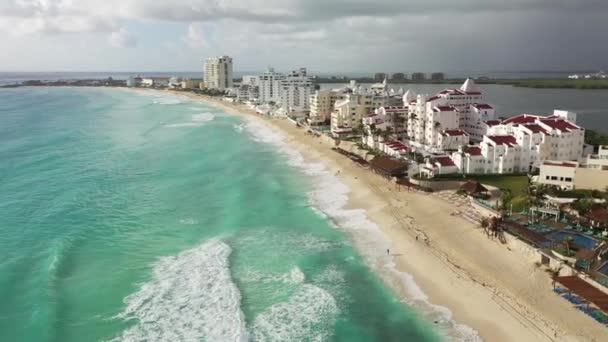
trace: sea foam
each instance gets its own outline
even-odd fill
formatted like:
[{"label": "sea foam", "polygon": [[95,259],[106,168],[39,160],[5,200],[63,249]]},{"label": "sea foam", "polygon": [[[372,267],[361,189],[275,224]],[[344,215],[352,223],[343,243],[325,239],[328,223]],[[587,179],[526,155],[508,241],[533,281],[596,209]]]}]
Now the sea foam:
[{"label": "sea foam", "polygon": [[332,295],[319,287],[309,284],[302,284],[287,301],[275,304],[256,318],[252,326],[251,335],[253,341],[265,341],[269,342],[278,341],[324,341],[331,335],[333,325],[339,313],[336,303]]},{"label": "sea foam", "polygon": [[376,224],[370,221],[365,210],[359,209],[346,209],[350,189],[322,164],[306,161],[302,154],[286,144],[284,135],[263,124],[248,118],[246,126],[247,131],[255,141],[272,145],[280,152],[287,156],[289,165],[299,169],[305,174],[314,177],[313,189],[309,194],[309,199],[312,205],[329,218],[340,228],[350,233],[356,245],[368,264],[391,284],[398,282],[399,290],[407,294],[409,305],[426,316],[428,320],[436,323],[446,337],[451,340],[476,342],[482,340],[478,333],[472,328],[453,321],[451,312],[448,308],[430,303],[426,295],[415,282],[413,276],[397,270],[392,256],[387,256],[385,251],[391,247],[391,243],[389,239]]},{"label": "sea foam", "polygon": [[126,330],[116,341],[249,341],[244,315],[240,308],[241,296],[231,277],[228,259],[232,249],[221,240],[211,240],[195,248],[183,252],[175,256],[162,258],[154,265],[152,279],[141,286],[139,290],[125,299],[126,309],[116,317],[135,321],[134,325]]},{"label": "sea foam", "polygon": [[203,125],[209,122],[214,120],[216,116],[215,115],[211,113],[205,112],[206,113],[201,113],[192,115],[191,117],[191,121],[189,122],[169,124],[165,124],[163,127],[169,128],[192,127],[198,127]]}]

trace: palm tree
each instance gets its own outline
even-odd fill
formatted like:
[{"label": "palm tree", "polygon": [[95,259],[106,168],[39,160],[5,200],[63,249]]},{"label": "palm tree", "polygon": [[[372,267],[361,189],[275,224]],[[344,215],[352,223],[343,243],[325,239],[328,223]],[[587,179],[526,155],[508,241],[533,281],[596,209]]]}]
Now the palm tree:
[{"label": "palm tree", "polygon": [[434,124],[434,128],[437,129],[439,129],[441,127],[441,123],[436,121]]},{"label": "palm tree", "polygon": [[489,221],[487,217],[482,217],[480,221],[480,225],[484,230],[485,233],[489,235],[488,233]]},{"label": "palm tree", "polygon": [[572,237],[567,237],[562,240],[562,244],[563,244],[566,250],[566,256],[569,257],[571,256],[571,250],[572,244],[574,240]]}]

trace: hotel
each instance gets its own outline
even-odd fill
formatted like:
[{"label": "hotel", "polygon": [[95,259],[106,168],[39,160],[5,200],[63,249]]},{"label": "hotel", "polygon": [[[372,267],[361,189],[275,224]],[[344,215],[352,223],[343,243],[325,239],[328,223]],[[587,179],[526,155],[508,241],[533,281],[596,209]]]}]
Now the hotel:
[{"label": "hotel", "polygon": [[233,61],[231,57],[227,56],[223,56],[219,57],[213,57],[208,59],[204,66],[204,83],[206,88],[219,90],[223,91],[233,87]]}]

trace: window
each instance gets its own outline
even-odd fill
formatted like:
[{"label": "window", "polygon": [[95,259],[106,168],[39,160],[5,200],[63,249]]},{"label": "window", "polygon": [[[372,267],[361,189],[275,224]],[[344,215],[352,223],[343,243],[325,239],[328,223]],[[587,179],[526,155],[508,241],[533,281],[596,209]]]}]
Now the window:
[{"label": "window", "polygon": [[566,177],[565,180],[567,182],[572,182],[572,178],[568,177]]}]

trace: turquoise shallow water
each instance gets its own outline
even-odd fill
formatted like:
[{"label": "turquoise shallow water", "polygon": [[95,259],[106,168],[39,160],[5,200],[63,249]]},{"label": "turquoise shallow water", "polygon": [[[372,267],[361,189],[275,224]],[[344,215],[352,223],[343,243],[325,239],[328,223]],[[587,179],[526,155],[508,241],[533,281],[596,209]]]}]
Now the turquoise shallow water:
[{"label": "turquoise shallow water", "polygon": [[440,335],[412,309],[400,301],[369,268],[346,234],[311,205],[314,177],[296,167],[290,157],[251,132],[246,123],[217,109],[167,96],[140,95],[120,90],[96,89],[20,89],[0,91],[0,331],[0,341],[246,341],[438,341]]}]

